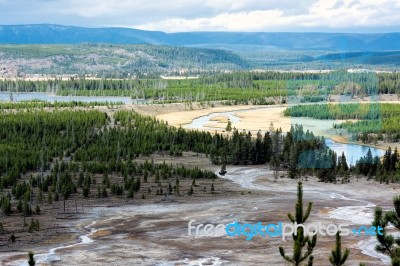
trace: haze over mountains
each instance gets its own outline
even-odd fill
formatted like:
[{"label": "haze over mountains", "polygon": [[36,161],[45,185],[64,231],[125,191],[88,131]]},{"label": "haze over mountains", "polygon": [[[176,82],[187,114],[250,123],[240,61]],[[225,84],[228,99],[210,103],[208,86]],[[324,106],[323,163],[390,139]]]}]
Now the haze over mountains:
[{"label": "haze over mountains", "polygon": [[381,51],[400,50],[400,33],[357,34],[347,33],[299,33],[235,32],[196,32],[166,33],[158,31],[148,31],[126,28],[89,28],[44,24],[37,24],[33,25],[6,25],[0,26],[0,44],[78,44],[87,42],[94,43],[133,44],[150,44],[165,45],[188,46],[199,46],[213,48],[229,45],[230,47],[239,46],[258,45],[268,47],[269,49],[292,50],[318,50],[341,51]]}]

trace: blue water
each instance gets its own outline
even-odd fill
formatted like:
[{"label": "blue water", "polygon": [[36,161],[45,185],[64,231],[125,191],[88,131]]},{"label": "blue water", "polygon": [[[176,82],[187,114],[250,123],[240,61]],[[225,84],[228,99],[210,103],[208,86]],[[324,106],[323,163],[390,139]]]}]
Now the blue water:
[{"label": "blue water", "polygon": [[[328,147],[337,153],[338,156],[341,156],[343,151],[346,157],[348,165],[355,165],[357,160],[366,155],[368,151],[369,147],[364,146],[355,144],[347,144],[337,143],[330,139],[326,139],[325,142]],[[199,117],[195,119],[189,124],[184,126],[184,128],[197,129],[221,130],[221,128],[215,128],[207,127],[207,125],[213,117],[218,116],[224,116],[229,118],[232,123],[238,122],[240,120],[239,117],[235,116],[233,112],[217,112]],[[306,125],[305,129],[311,130],[314,134],[318,135],[318,131],[325,129],[332,128],[332,124],[336,121],[332,120],[319,120],[308,118],[301,118],[296,120],[294,118],[293,124],[299,124]],[[374,148],[370,148],[372,153],[372,157],[378,156],[380,157],[384,155],[385,150]],[[246,112],[246,110],[239,110],[238,112]],[[266,108],[274,108],[270,106]]]},{"label": "blue water", "polygon": [[[130,97],[94,96],[58,96],[50,93],[40,92],[35,92],[31,93],[13,93],[12,97],[14,102],[34,100],[39,100],[51,102],[67,102],[72,101],[93,102],[97,101],[100,102],[106,102],[104,101],[113,102],[122,102],[126,104],[132,104],[132,101]],[[10,101],[10,92],[0,92],[0,101]]]},{"label": "blue water", "polygon": [[328,147],[332,150],[336,152],[338,156],[342,155],[343,151],[346,157],[348,165],[355,165],[356,161],[363,157],[367,154],[369,148],[370,149],[373,157],[378,156],[380,157],[384,155],[385,151],[384,150],[355,144],[347,144],[337,143],[330,139],[326,139],[325,142]]}]

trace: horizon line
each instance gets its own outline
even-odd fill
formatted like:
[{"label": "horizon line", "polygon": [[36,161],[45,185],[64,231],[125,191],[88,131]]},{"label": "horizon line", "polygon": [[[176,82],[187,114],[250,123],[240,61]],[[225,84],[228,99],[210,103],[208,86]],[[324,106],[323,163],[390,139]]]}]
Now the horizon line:
[{"label": "horizon line", "polygon": [[153,32],[159,32],[167,34],[192,33],[277,33],[300,34],[340,34],[363,35],[367,35],[390,34],[396,34],[400,33],[400,31],[364,32],[355,32],[351,31],[347,32],[335,31],[222,31],[218,30],[214,31],[207,30],[189,31],[185,31],[169,32],[161,30],[155,30],[143,29],[125,26],[111,26],[113,25],[107,26],[108,25],[100,26],[89,26],[69,25],[65,24],[45,23],[33,23],[29,24],[23,23],[25,24],[0,24],[0,27],[9,27],[16,26],[20,27],[27,26],[54,26],[75,28],[98,29],[122,29],[142,31]]}]

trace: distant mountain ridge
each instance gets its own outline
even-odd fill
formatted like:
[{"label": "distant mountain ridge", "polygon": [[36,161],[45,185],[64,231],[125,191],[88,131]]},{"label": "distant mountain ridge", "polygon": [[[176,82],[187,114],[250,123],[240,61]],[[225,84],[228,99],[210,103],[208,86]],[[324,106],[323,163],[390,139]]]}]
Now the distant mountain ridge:
[{"label": "distant mountain ridge", "polygon": [[0,44],[69,44],[92,43],[131,44],[149,44],[183,46],[209,46],[225,44],[226,45],[257,45],[269,47],[272,49],[293,50],[319,50],[342,51],[385,51],[400,50],[400,33],[383,33],[365,34],[343,33],[295,33],[273,32],[193,32],[167,33],[159,31],[149,31],[126,28],[90,28],[45,24],[33,24],[31,25],[4,25],[0,26]]}]

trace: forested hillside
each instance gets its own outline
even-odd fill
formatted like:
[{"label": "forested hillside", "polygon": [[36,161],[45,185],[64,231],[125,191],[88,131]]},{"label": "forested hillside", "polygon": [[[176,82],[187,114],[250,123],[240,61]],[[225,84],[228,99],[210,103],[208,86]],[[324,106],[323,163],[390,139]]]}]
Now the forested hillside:
[{"label": "forested hillside", "polygon": [[74,74],[78,75],[89,74],[96,74],[100,76],[110,76],[115,77],[133,75],[140,73],[149,73],[153,74],[169,72],[176,73],[195,71],[234,69],[247,69],[250,65],[248,62],[232,52],[222,50],[210,49],[178,47],[174,46],[136,45],[94,44],[84,44],[75,46],[63,45],[4,45],[0,46],[0,74],[14,76],[23,76],[30,73],[49,74]]},{"label": "forested hillside", "polygon": [[343,51],[367,51],[400,50],[400,33],[394,33],[360,34],[342,33],[327,33],[307,32],[303,33],[287,32],[193,32],[167,33],[156,31],[149,31],[126,28],[89,28],[44,24],[39,25],[6,25],[0,26],[0,43],[9,44],[77,44],[88,42],[122,44],[141,44],[145,43],[152,44],[175,45],[208,45],[214,47],[222,45],[260,45],[274,49],[287,50],[320,50]]},{"label": "forested hillside", "polygon": [[387,64],[396,66],[400,65],[400,51],[391,51],[389,52],[357,52],[337,53],[333,53],[317,57],[316,60],[329,61],[333,62],[336,61],[340,61],[344,63],[361,64],[377,65],[381,64],[382,65]]},{"label": "forested hillside", "polygon": [[0,45],[0,77],[12,78],[19,77],[25,77],[33,74],[52,75],[89,75],[98,77],[123,78],[138,75],[200,75],[206,73],[223,73],[242,70],[300,70],[306,72],[311,69],[316,70],[365,69],[395,71],[399,66],[399,52],[363,52],[341,53],[325,50],[276,50],[258,46],[228,46],[224,45],[204,48],[177,46],[172,46],[141,44],[111,44],[88,43],[72,45],[59,44],[33,45]]}]

